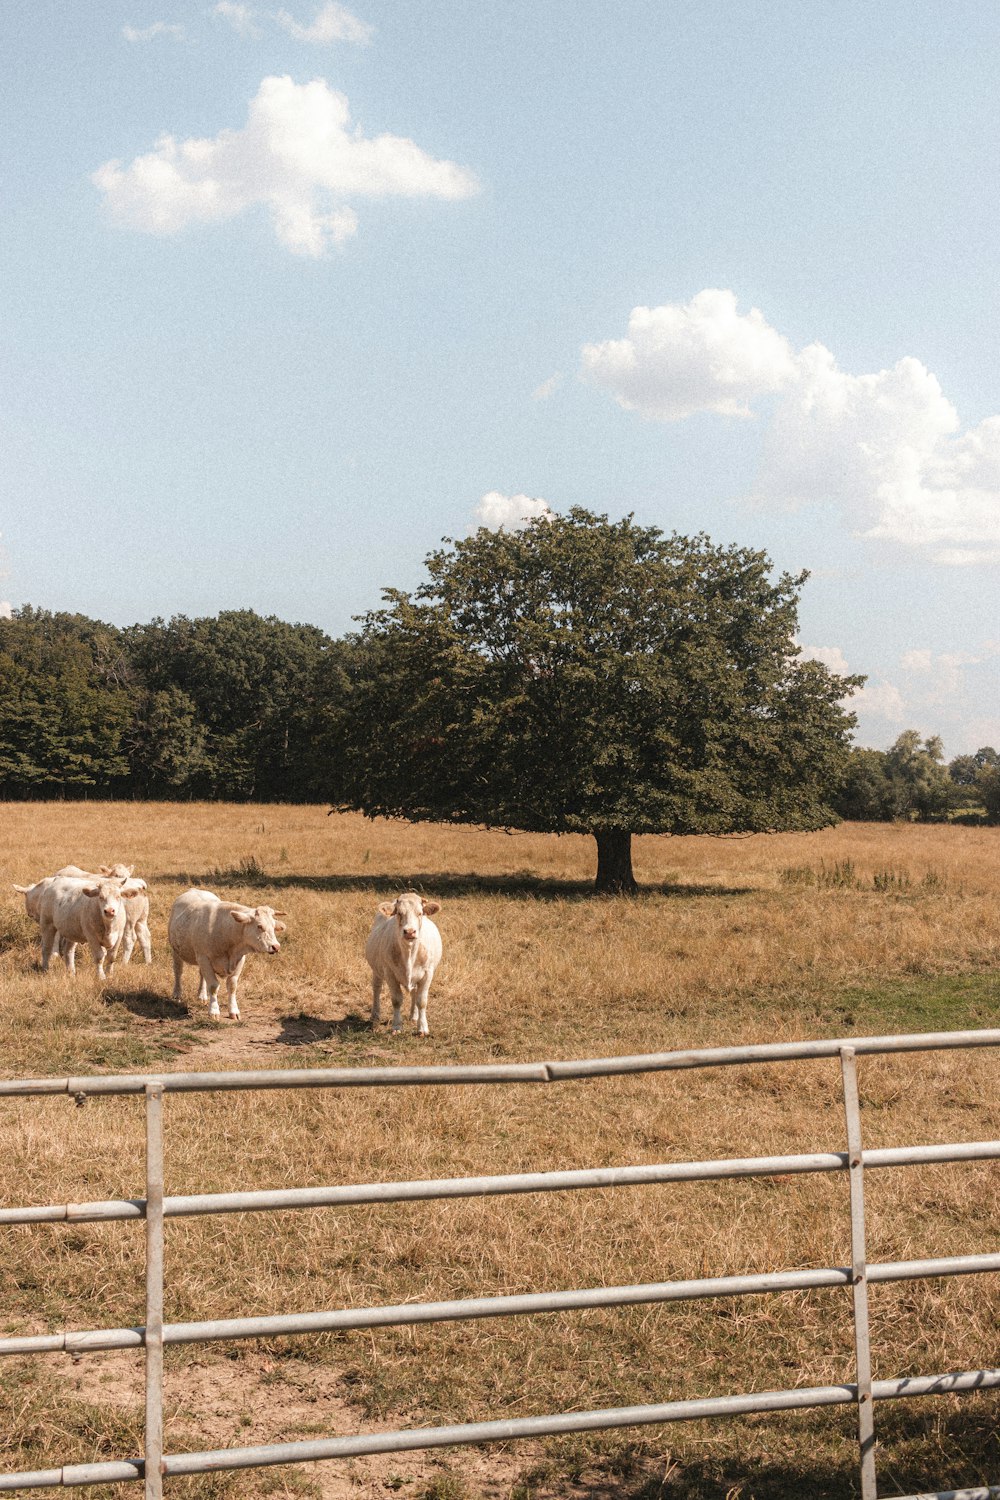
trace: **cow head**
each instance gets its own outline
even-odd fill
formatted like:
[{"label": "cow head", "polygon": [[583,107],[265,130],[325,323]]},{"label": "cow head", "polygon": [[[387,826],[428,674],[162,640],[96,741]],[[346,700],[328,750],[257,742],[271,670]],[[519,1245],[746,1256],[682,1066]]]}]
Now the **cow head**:
[{"label": "cow head", "polygon": [[121,884],[115,879],[103,879],[99,882],[87,885],[81,889],[84,895],[97,901],[105,930],[110,930],[118,919],[124,922],[124,909],[123,900],[126,896],[136,894],[139,888]]},{"label": "cow head", "polygon": [[397,897],[394,902],[381,902],[377,909],[382,916],[395,919],[399,936],[407,946],[416,942],[419,936],[424,916],[431,916],[440,910],[440,903],[432,900],[426,900],[416,893],[408,892]]},{"label": "cow head", "polygon": [[[125,882],[132,874],[134,867],[118,863],[111,866],[101,865],[97,867],[101,876],[110,879]],[[145,882],[136,882],[141,888],[145,890]]]},{"label": "cow head", "polygon": [[243,941],[250,949],[263,953],[276,953],[281,949],[276,934],[286,931],[286,924],[274,919],[286,914],[267,906],[258,906],[254,908],[243,907],[231,910],[231,917],[244,928]]}]

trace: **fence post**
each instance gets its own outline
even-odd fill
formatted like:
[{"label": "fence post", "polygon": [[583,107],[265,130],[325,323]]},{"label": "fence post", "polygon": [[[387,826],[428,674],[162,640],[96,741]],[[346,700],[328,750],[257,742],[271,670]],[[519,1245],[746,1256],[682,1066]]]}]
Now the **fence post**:
[{"label": "fence post", "polygon": [[860,1110],[854,1047],[843,1047],[840,1052],[847,1135],[850,1197],[853,1312],[855,1339],[858,1432],[860,1451],[861,1500],[877,1500],[874,1424],[872,1388],[864,1201],[864,1182]]},{"label": "fence post", "polygon": [[161,1500],[163,1479],[162,1468],[163,1440],[163,1332],[164,1223],[163,1212],[164,1162],[163,1139],[163,1083],[155,1082],[146,1084],[146,1282],[145,1349],[145,1422],[144,1467],[146,1500]]}]

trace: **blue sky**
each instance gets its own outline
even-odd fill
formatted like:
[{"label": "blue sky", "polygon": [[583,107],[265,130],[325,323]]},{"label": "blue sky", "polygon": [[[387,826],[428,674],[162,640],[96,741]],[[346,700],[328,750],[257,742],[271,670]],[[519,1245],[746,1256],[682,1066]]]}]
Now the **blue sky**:
[{"label": "blue sky", "polygon": [[415,586],[427,551],[483,520],[516,524],[528,497],[558,511],[574,504],[765,549],[779,568],[811,570],[801,606],[801,643],[831,665],[870,677],[857,702],[860,742],[886,746],[905,727],[942,735],[948,755],[1000,742],[1000,360],[1000,196],[998,192],[1000,13],[993,3],[714,3],[710,0],[533,0],[248,4],[151,0],[77,7],[40,0],[0,9],[3,324],[0,432],[0,597],[119,622],[245,606],[341,632],[389,586]]}]

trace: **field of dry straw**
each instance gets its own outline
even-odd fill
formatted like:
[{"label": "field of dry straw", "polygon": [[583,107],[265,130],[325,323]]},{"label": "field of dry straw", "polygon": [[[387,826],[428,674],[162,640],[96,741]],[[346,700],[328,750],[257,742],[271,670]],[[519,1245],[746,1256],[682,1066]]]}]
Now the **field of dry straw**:
[{"label": "field of dry straw", "polygon": [[[1000,1025],[1000,829],[854,825],[815,835],[636,841],[637,899],[591,899],[593,841],[368,822],[307,807],[6,804],[0,822],[0,1075],[10,1077],[112,1071],[513,1060],[628,1053],[728,1042]],[[848,1293],[835,1291],[250,1343],[187,1346],[167,1351],[167,1451],[281,1440],[370,1427],[426,1424],[850,1380],[853,1351]],[[167,1237],[167,1318],[172,1321],[849,1263],[847,1184],[836,1176],[171,1221]],[[167,1190],[170,1194],[843,1148],[838,1068],[828,1062],[519,1089],[390,1090],[167,1098]],[[487,1450],[260,1471],[170,1484],[172,1492],[377,1496],[395,1491],[410,1500],[619,1495],[831,1500],[856,1494],[852,1414],[833,1409],[787,1417],[682,1426]],[[130,1353],[0,1361],[0,1471],[141,1452],[142,1363]],[[143,1320],[141,1224],[7,1229],[0,1244],[0,1333],[131,1325]],[[142,1195],[142,1108],[134,1099],[92,1101],[81,1111],[65,1100],[6,1102],[0,1112],[0,1201],[10,1204]],[[76,976],[38,973],[38,934],[12,889],[61,865],[120,859],[134,864],[151,886],[154,963],[117,970],[102,989],[85,957]],[[863,1128],[868,1146],[1000,1136],[997,1054],[986,1052],[861,1061]],[[868,1174],[869,1258],[877,1260],[1000,1250],[996,1166],[975,1164]],[[875,1377],[1000,1364],[1000,1293],[995,1276],[872,1288]],[[165,919],[175,895],[192,883],[288,910],[282,953],[246,964],[240,1024],[208,1022],[190,970],[183,1004],[173,1004]],[[880,1493],[1000,1481],[996,1396],[878,1407]],[[376,902],[409,886],[440,899],[445,958],[430,995],[430,1040],[371,1032],[364,940]]]}]

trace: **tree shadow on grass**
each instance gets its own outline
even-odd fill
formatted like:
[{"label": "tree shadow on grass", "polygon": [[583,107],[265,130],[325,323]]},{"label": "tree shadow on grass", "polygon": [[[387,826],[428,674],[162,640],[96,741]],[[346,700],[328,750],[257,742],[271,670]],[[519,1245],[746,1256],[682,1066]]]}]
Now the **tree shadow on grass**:
[{"label": "tree shadow on grass", "polygon": [[310,1046],[321,1042],[338,1039],[345,1040],[364,1034],[372,1034],[369,1019],[353,1013],[336,1020],[326,1020],[301,1012],[297,1015],[287,1015],[281,1018],[281,1030],[274,1040],[277,1044],[289,1046]]},{"label": "tree shadow on grass", "polygon": [[120,1006],[132,1014],[146,1019],[161,1020],[190,1020],[191,1013],[188,1006],[151,990],[131,991],[109,989],[104,992],[104,1002],[107,1006],[116,1008]]},{"label": "tree shadow on grass", "polygon": [[241,867],[188,875],[167,874],[150,877],[154,881],[190,880],[192,884],[210,889],[217,884],[241,887],[245,890],[272,890],[299,889],[335,893],[353,892],[383,895],[408,890],[439,898],[484,895],[542,900],[638,899],[651,895],[675,898],[735,897],[753,894],[753,886],[726,886],[702,883],[682,884],[671,882],[642,884],[634,897],[609,897],[595,893],[592,881],[542,877],[525,870],[508,875],[483,875],[471,872],[375,872],[360,874],[313,875],[288,873],[249,872]]},{"label": "tree shadow on grass", "polygon": [[[745,1447],[706,1453],[704,1457],[674,1453],[666,1463],[651,1454],[652,1443],[624,1443],[612,1461],[613,1473],[574,1488],[574,1493],[591,1500],[603,1495],[640,1500],[714,1500],[726,1496],[757,1500],[839,1500],[858,1493],[859,1471],[850,1408],[840,1408],[835,1424],[805,1415],[790,1421],[779,1416],[751,1418],[753,1437]],[[942,1410],[942,1403],[930,1399],[912,1407],[904,1402],[879,1405],[876,1416],[876,1463],[880,1494],[907,1494],[995,1484],[1000,1467],[1000,1442],[991,1392],[984,1401],[967,1394]],[[753,1452],[754,1447],[765,1445],[765,1426],[773,1422],[772,1453]],[[774,1446],[783,1450],[782,1457],[772,1456]],[[665,1428],[663,1442],[669,1446],[669,1428]]]}]

